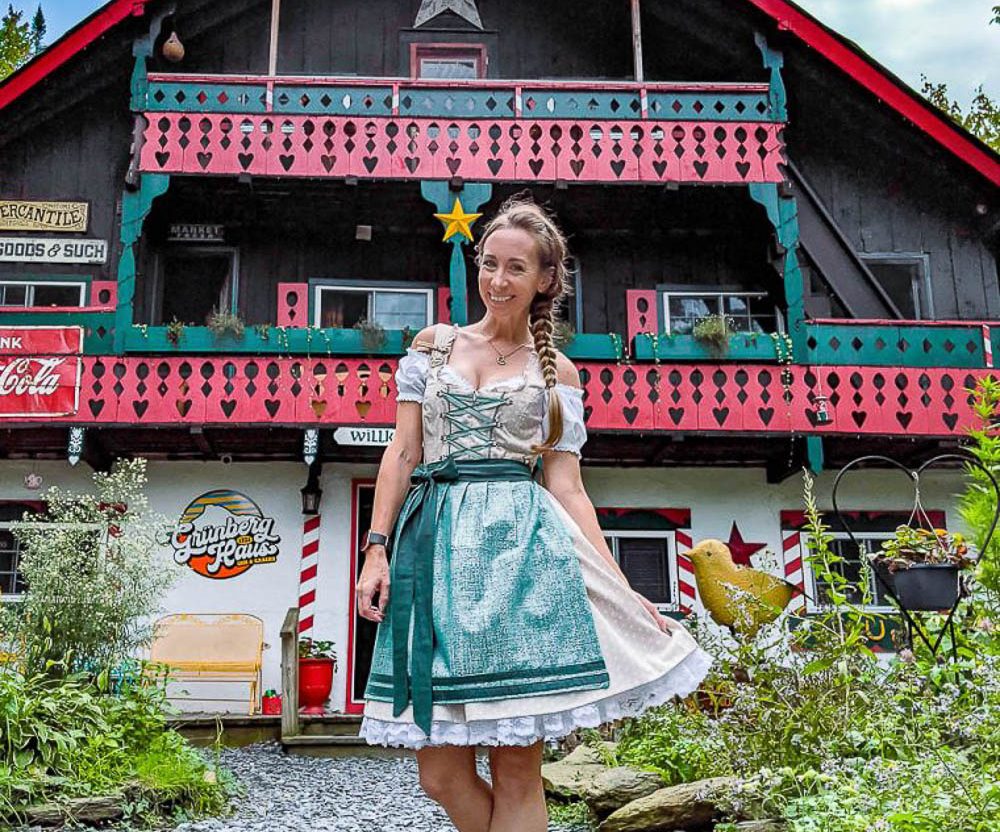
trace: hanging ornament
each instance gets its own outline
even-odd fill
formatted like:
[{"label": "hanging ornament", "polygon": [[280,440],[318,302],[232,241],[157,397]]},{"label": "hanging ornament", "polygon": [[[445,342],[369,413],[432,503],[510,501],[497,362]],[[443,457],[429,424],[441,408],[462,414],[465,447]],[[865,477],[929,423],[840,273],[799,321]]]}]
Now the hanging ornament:
[{"label": "hanging ornament", "polygon": [[185,49],[178,37],[176,31],[172,31],[170,36],[164,43],[161,50],[163,57],[168,60],[175,63],[181,61],[185,54]]}]

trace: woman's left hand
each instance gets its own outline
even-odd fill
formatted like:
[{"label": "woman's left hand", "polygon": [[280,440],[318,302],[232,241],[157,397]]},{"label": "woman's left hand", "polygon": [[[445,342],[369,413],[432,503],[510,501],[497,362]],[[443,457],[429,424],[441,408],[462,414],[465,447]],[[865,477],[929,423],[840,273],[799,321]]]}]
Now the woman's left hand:
[{"label": "woman's left hand", "polygon": [[633,590],[636,597],[643,605],[650,614],[662,632],[672,635],[670,631],[671,626],[674,622],[661,614],[655,605],[635,590]]}]

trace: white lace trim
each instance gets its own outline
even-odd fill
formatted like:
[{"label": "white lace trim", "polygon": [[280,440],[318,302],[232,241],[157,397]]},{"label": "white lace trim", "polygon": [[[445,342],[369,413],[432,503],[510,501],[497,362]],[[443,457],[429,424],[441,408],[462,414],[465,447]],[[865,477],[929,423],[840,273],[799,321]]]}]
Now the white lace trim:
[{"label": "white lace trim", "polygon": [[432,720],[430,742],[423,729],[411,722],[386,721],[364,716],[358,733],[369,744],[417,749],[429,745],[531,745],[539,740],[560,738],[579,728],[591,728],[620,718],[637,716],[649,708],[665,703],[675,696],[686,696],[696,689],[713,663],[715,657],[698,647],[667,673],[650,682],[608,698],[567,710],[542,715],[457,722]]}]

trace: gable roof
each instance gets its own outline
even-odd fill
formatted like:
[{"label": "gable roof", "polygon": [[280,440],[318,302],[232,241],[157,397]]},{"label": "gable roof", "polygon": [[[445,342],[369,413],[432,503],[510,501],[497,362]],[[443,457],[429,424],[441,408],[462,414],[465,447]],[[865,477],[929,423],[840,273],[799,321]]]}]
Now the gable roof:
[{"label": "gable roof", "polygon": [[66,32],[58,39],[9,76],[0,82],[0,110],[35,86],[59,67],[128,17],[142,17],[149,0],[111,0]]},{"label": "gable roof", "polygon": [[[789,32],[839,68],[863,87],[995,185],[1000,185],[1000,155],[955,122],[849,40],[821,23],[790,0],[743,0],[774,20],[779,31]],[[111,0],[0,83],[0,110],[25,93],[64,63],[128,17],[142,17],[150,0]]]}]

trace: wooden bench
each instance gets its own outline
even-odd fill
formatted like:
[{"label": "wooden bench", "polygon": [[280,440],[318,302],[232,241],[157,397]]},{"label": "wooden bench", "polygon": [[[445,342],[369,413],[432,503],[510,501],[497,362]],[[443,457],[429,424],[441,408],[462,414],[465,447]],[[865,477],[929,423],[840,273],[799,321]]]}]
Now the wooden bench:
[{"label": "wooden bench", "polygon": [[169,667],[169,680],[181,682],[232,682],[249,684],[248,699],[241,697],[191,696],[187,699],[217,702],[248,702],[248,714],[254,715],[259,709],[263,644],[263,622],[255,616],[244,614],[173,614],[161,618],[154,626],[154,635],[150,653],[150,661]]}]

